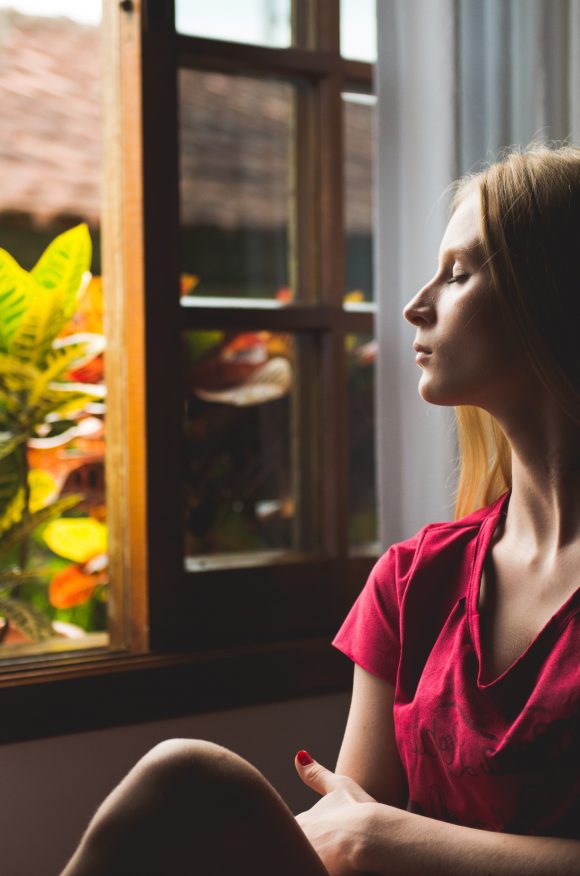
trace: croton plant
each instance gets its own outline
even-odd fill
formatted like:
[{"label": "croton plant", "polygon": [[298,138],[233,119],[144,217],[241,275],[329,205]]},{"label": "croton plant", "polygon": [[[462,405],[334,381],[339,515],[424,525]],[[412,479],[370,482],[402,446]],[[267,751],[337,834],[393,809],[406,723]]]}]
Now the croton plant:
[{"label": "croton plant", "polygon": [[91,239],[87,225],[81,224],[54,238],[30,272],[21,267],[7,251],[0,249],[0,635],[3,642],[34,642],[77,631],[104,629],[106,618],[106,531],[104,507],[88,502],[83,492],[70,490],[70,474],[88,463],[102,466],[104,451],[104,414],[102,301],[100,279],[91,276]]}]

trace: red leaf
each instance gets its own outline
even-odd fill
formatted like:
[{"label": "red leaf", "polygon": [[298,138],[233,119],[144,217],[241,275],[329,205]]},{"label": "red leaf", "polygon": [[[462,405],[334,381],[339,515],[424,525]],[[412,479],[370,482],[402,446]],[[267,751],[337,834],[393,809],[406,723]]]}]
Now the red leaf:
[{"label": "red leaf", "polygon": [[84,603],[90,599],[98,582],[94,575],[84,573],[80,565],[72,565],[58,573],[51,581],[49,587],[49,598],[52,605],[57,608],[67,608]]}]

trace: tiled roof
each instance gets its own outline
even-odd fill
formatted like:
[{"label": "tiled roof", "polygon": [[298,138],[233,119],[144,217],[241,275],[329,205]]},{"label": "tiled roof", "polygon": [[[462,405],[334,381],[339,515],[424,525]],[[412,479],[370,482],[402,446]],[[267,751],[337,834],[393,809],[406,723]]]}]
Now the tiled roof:
[{"label": "tiled roof", "polygon": [[100,208],[101,130],[99,30],[95,28],[74,23],[64,18],[53,19],[26,16],[4,10],[0,16],[0,100],[1,112],[0,135],[0,211],[15,210],[30,214],[40,224],[59,214],[70,214],[84,217],[93,224],[98,223]]},{"label": "tiled roof", "polygon": [[[98,225],[100,209],[101,152],[100,30],[62,18],[39,18],[0,9],[0,104],[2,108],[0,135],[0,212],[15,210],[30,215],[39,225],[62,213],[80,217]],[[217,225],[222,228],[279,226],[287,223],[291,180],[288,172],[291,86],[276,81],[262,82],[243,77],[234,80],[222,74],[185,71],[180,76],[180,132],[182,148],[182,220],[187,224]],[[351,231],[368,232],[373,224],[370,209],[372,147],[368,107],[349,104],[349,159],[346,178],[348,198],[347,225]]]}]

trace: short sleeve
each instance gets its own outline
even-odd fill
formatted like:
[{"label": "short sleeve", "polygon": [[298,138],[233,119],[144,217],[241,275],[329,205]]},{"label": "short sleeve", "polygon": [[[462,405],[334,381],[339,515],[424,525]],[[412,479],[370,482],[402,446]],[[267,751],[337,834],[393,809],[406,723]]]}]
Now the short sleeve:
[{"label": "short sleeve", "polygon": [[406,541],[393,545],[375,564],[366,583],[331,644],[361,667],[376,676],[395,685],[399,663],[401,635],[400,626],[400,606],[412,567],[420,535]]}]

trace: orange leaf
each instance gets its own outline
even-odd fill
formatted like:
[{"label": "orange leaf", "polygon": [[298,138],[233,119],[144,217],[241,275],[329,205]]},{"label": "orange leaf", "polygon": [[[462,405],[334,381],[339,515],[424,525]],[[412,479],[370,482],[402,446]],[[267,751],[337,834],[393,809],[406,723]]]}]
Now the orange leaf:
[{"label": "orange leaf", "polygon": [[196,275],[186,273],[182,273],[180,279],[180,296],[189,295],[196,288],[200,281],[200,278]]},{"label": "orange leaf", "polygon": [[102,280],[101,276],[93,276],[77,304],[76,310],[71,320],[63,329],[60,334],[60,338],[80,332],[93,332],[99,334],[103,334],[103,301]]},{"label": "orange leaf", "polygon": [[293,300],[293,290],[289,287],[281,287],[276,291],[275,297],[278,302],[286,304]]},{"label": "orange leaf", "polygon": [[90,599],[95,589],[97,582],[95,575],[83,573],[79,565],[72,565],[58,573],[51,581],[49,587],[49,598],[51,605],[57,608],[67,608],[84,603]]},{"label": "orange leaf", "polygon": [[100,354],[89,362],[77,369],[68,372],[67,377],[73,382],[82,382],[92,384],[102,383],[104,378],[104,359],[103,354]]}]

